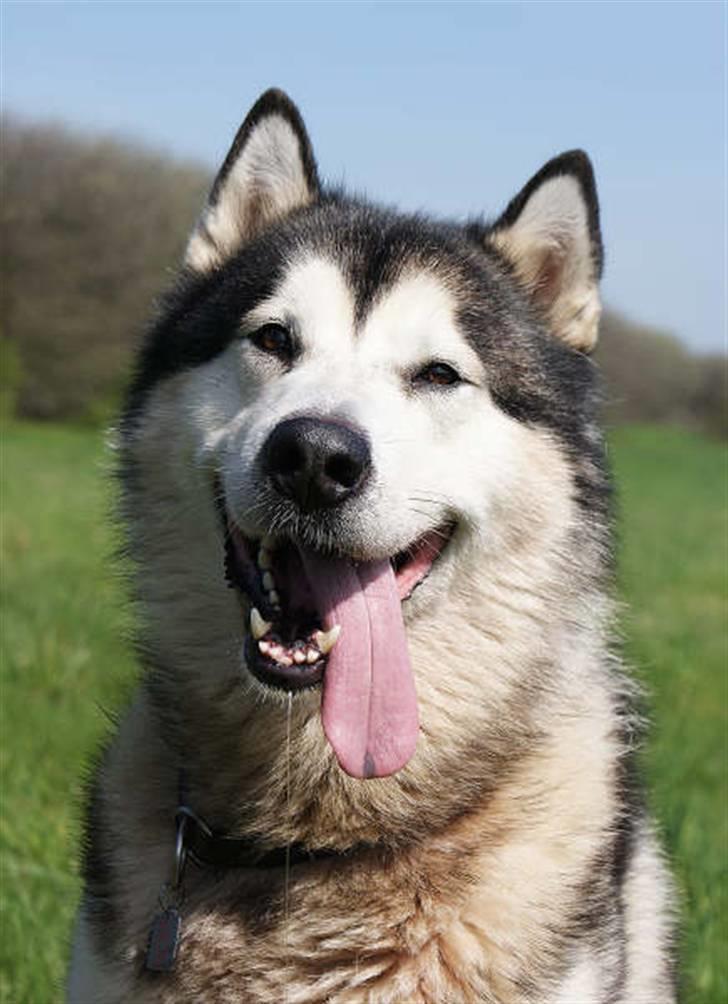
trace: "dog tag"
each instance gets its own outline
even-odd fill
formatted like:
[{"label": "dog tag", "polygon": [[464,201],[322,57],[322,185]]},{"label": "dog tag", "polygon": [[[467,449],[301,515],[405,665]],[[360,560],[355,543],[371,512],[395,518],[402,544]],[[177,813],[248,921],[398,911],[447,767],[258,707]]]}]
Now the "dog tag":
[{"label": "dog tag", "polygon": [[150,933],[145,965],[148,970],[163,972],[170,971],[174,968],[178,950],[180,936],[181,922],[180,914],[176,908],[170,907],[156,914]]}]

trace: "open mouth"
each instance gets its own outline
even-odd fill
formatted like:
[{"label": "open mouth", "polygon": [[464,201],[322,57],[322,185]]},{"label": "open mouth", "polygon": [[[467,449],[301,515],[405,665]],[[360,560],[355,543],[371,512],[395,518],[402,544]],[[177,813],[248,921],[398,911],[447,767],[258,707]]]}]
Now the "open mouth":
[{"label": "open mouth", "polygon": [[[226,539],[225,572],[227,583],[245,595],[250,605],[248,631],[246,637],[246,657],[249,668],[262,682],[288,690],[296,690],[320,683],[329,654],[339,639],[341,625],[337,623],[325,629],[324,615],[317,607],[316,592],[307,573],[305,552],[289,539],[266,536],[259,540],[248,538],[228,518]],[[428,531],[408,548],[394,555],[390,560],[399,600],[404,603],[429,575],[433,565],[448,543],[454,528],[451,523],[440,528]],[[320,557],[319,561],[333,566],[348,559]]]},{"label": "open mouth", "polygon": [[250,610],[244,649],[248,668],[263,684],[293,692],[323,683],[322,718],[324,730],[344,771],[356,777],[384,776],[401,768],[413,754],[418,732],[417,703],[400,605],[424,582],[454,534],[454,522],[430,530],[392,558],[361,560],[315,551],[287,538],[250,539],[225,513],[225,572],[228,583],[243,595]]}]

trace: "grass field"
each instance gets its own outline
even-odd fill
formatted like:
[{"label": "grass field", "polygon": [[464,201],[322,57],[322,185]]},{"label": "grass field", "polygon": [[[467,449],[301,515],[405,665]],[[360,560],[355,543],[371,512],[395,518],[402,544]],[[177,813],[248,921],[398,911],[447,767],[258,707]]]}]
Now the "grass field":
[{"label": "grass field", "polygon": [[[0,839],[3,896],[0,947],[0,1001],[39,1004],[60,1000],[71,921],[79,891],[74,848],[78,834],[81,768],[108,726],[106,712],[122,704],[136,672],[123,639],[128,636],[120,586],[106,562],[115,545],[106,520],[108,503],[101,436],[74,428],[14,425],[5,431],[2,464],[3,547],[2,808]],[[630,608],[624,619],[628,654],[651,693],[654,723],[646,761],[653,802],[675,863],[684,898],[685,1001],[691,1004],[724,1004],[728,999],[725,865],[728,857],[728,794],[725,786],[728,641],[726,637],[726,572],[728,568],[726,494],[728,472],[726,447],[678,430],[627,427],[612,437],[613,461],[621,488],[622,590]]]}]

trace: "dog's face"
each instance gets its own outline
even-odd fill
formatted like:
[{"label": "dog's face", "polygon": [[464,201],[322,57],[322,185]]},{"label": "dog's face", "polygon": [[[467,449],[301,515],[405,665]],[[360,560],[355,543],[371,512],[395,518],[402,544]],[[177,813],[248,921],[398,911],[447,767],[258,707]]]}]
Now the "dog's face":
[{"label": "dog's face", "polygon": [[355,777],[382,776],[403,768],[415,750],[423,707],[435,702],[444,673],[483,685],[474,638],[500,629],[483,623],[477,609],[505,585],[536,591],[556,571],[548,562],[567,548],[576,520],[593,437],[590,363],[584,354],[596,337],[600,251],[596,203],[590,167],[583,155],[566,155],[546,165],[494,226],[457,228],[399,216],[321,193],[306,133],[296,110],[279,93],[269,93],[254,107],[239,134],[187,249],[186,273],[147,346],[128,410],[126,445],[148,498],[132,512],[143,569],[142,597],[172,629],[156,634],[160,656],[184,661],[190,647],[184,609],[196,626],[197,665],[202,637],[227,665],[234,650],[238,673],[263,704],[288,690],[306,700],[323,682],[323,727],[342,767]]},{"label": "dog's face", "polygon": [[[293,534],[312,547],[366,560],[393,556],[404,551],[431,529],[479,519],[488,493],[473,462],[486,435],[491,469],[500,466],[498,451],[508,423],[490,402],[482,362],[458,329],[455,300],[439,277],[415,267],[396,280],[358,317],[356,291],[341,264],[313,252],[291,262],[273,293],[242,319],[242,335],[219,368],[238,377],[230,388],[231,412],[222,467],[225,496],[243,533],[259,537],[267,533]],[[469,475],[453,468],[453,453],[460,458]]]}]

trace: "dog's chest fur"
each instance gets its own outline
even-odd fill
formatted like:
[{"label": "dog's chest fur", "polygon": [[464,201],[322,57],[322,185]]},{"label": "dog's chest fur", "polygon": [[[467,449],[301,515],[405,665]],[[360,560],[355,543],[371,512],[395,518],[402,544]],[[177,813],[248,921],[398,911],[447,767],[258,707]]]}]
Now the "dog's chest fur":
[{"label": "dog's chest fur", "polygon": [[208,899],[201,914],[189,917],[176,975],[162,993],[160,1001],[184,999],[311,1002],[322,1001],[433,1002],[450,1001],[509,1001],[522,999],[523,984],[531,979],[498,944],[513,940],[526,918],[516,902],[509,902],[505,891],[495,900],[467,870],[468,860],[456,838],[449,848],[425,850],[424,860],[372,867],[370,862],[341,868],[321,866],[295,869],[289,885],[288,918],[285,914],[285,876],[266,877],[249,887],[243,904],[230,892],[215,905]]},{"label": "dog's chest fur", "polygon": [[[611,765],[614,742],[605,708],[581,706],[581,721],[575,715],[537,755],[524,761],[486,806],[463,816],[432,837],[395,852],[377,850],[291,868],[286,892],[286,870],[213,872],[188,865],[182,911],[184,936],[174,973],[156,974],[143,971],[142,962],[160,880],[166,873],[172,849],[163,825],[148,826],[156,806],[140,804],[133,812],[148,821],[145,834],[111,804],[105,809],[115,831],[129,826],[129,856],[138,863],[118,886],[111,883],[117,950],[124,958],[113,984],[119,999],[143,1002],[204,1001],[372,1002],[378,1004],[552,1001],[587,943],[590,979],[603,992],[623,979],[622,914],[609,869],[593,867],[616,850],[613,825],[615,779]],[[124,787],[131,776],[144,776],[150,792],[156,789],[155,758],[133,748],[146,714],[137,712],[137,725],[122,732],[124,750],[112,751],[107,784]],[[599,916],[589,916],[588,902],[598,903]]]}]

